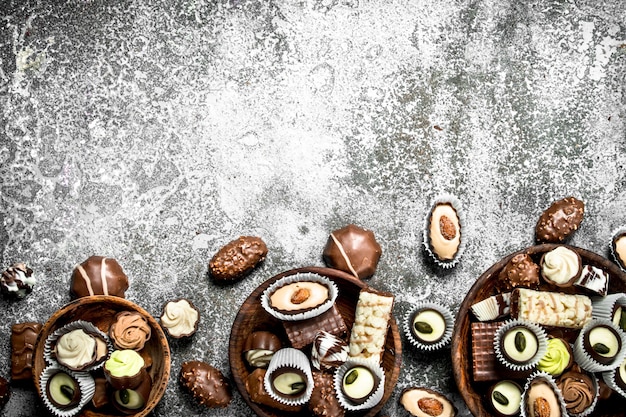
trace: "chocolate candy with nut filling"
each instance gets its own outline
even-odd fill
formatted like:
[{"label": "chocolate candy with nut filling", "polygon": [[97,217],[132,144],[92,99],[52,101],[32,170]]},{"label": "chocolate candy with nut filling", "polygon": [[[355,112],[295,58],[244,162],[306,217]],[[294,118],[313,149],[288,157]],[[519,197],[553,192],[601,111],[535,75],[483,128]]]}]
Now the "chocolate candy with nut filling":
[{"label": "chocolate candy with nut filling", "polygon": [[204,362],[198,361],[189,361],[182,364],[180,375],[180,382],[193,396],[197,402],[209,408],[224,407],[228,406],[232,398],[231,388],[227,380],[219,370]]},{"label": "chocolate candy with nut filling", "polygon": [[27,322],[12,325],[11,344],[12,348],[11,359],[11,376],[12,380],[29,380],[32,378],[33,356],[37,339],[43,324],[32,322]]},{"label": "chocolate candy with nut filling", "polygon": [[331,232],[323,252],[323,258],[325,262],[329,267],[341,270],[349,273],[357,278],[361,279],[371,277],[375,271],[380,257],[382,253],[382,249],[376,240],[372,231],[361,228],[353,224]]},{"label": "chocolate candy with nut filling", "polygon": [[140,385],[132,389],[115,390],[112,395],[112,402],[116,409],[126,414],[134,414],[144,408],[149,398],[152,387],[152,381],[150,376],[146,374]]},{"label": "chocolate candy with nut filling", "polygon": [[334,389],[333,375],[321,372],[313,372],[314,388],[309,403],[309,409],[314,416],[325,417],[342,417],[346,414],[340,404]]},{"label": "chocolate candy with nut filling", "polygon": [[274,334],[268,331],[253,331],[247,338],[244,344],[243,352],[246,360],[250,366],[257,367],[266,368],[271,360],[274,353],[282,347],[282,344],[279,338]]},{"label": "chocolate candy with nut filling", "polygon": [[33,277],[33,270],[23,263],[15,263],[4,271],[0,277],[0,292],[5,296],[11,298],[22,299],[31,292],[37,280]]},{"label": "chocolate candy with nut filling", "polygon": [[355,405],[359,405],[365,403],[372,393],[374,393],[381,381],[377,375],[365,366],[356,365],[345,372],[341,386],[341,391],[349,402]]},{"label": "chocolate candy with nut filling", "polygon": [[488,402],[495,414],[501,417],[511,416],[515,416],[519,415],[520,407],[521,403],[522,389],[520,385],[514,381],[510,380],[504,380],[497,383],[490,388],[488,394]]},{"label": "chocolate candy with nut filling", "polygon": [[4,378],[0,376],[0,411],[8,401],[10,397],[10,389],[8,381]]},{"label": "chocolate candy with nut filling", "polygon": [[434,204],[430,212],[428,218],[427,230],[428,246],[434,258],[442,264],[452,264],[457,257],[461,246],[461,222],[459,214],[453,204],[449,202],[442,202]]},{"label": "chocolate candy with nut filling", "polygon": [[262,368],[258,368],[249,374],[245,381],[245,386],[251,400],[255,403],[268,406],[280,411],[293,412],[298,412],[302,410],[303,406],[293,406],[285,404],[273,399],[265,389],[264,384],[264,380],[267,370]]},{"label": "chocolate candy with nut filling", "polygon": [[261,238],[250,236],[242,236],[237,239],[230,242],[220,249],[213,257],[209,263],[209,273],[214,280],[224,282],[230,282],[238,280],[249,274],[258,264],[264,260],[268,250],[267,246]]},{"label": "chocolate candy with nut filling", "polygon": [[514,256],[504,267],[499,274],[495,285],[499,292],[507,292],[517,287],[533,288],[537,288],[539,284],[539,267],[528,254],[522,253]]},{"label": "chocolate candy with nut filling", "polygon": [[560,402],[557,393],[552,385],[548,383],[546,379],[542,377],[537,377],[529,382],[529,387],[524,394],[524,404],[521,406],[525,407],[526,415],[529,417],[562,417]]},{"label": "chocolate candy with nut filling", "polygon": [[577,230],[583,220],[584,210],[584,203],[574,197],[566,197],[566,198],[556,201],[546,210],[541,215],[535,229],[536,238],[538,242],[553,243],[557,243],[564,242],[573,232]]},{"label": "chocolate candy with nut filling", "polygon": [[453,417],[457,415],[457,410],[450,400],[442,394],[431,389],[419,387],[411,387],[404,389],[399,400],[401,404],[412,416],[421,417],[430,417],[434,416],[441,417]]},{"label": "chocolate candy with nut filling", "polygon": [[621,339],[616,330],[604,324],[598,324],[587,331],[583,337],[583,347],[590,357],[601,364],[607,365],[612,363],[622,348],[622,344]]},{"label": "chocolate candy with nut filling", "polygon": [[124,298],[125,292],[129,286],[129,281],[118,262],[114,259],[100,256],[91,256],[81,264],[76,266],[72,273],[70,290],[70,294],[73,299],[89,296],[98,295],[109,295]]},{"label": "chocolate candy with nut filling", "polygon": [[54,406],[62,410],[75,407],[79,403],[81,396],[81,392],[78,381],[72,376],[61,370],[59,370],[49,377],[46,387],[46,396]]}]

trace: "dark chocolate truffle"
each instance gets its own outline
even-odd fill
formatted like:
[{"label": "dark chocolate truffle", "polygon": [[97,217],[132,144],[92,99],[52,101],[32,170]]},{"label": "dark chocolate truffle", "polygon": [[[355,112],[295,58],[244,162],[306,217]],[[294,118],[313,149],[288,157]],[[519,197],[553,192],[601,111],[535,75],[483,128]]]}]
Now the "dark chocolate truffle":
[{"label": "dark chocolate truffle", "polygon": [[323,258],[327,266],[347,272],[360,279],[367,278],[373,275],[376,269],[382,250],[380,246],[377,242],[372,231],[361,228],[353,224],[351,224],[343,228],[336,230],[331,233],[323,252]]},{"label": "dark chocolate truffle", "polygon": [[496,283],[497,289],[501,292],[507,292],[517,287],[533,288],[537,288],[539,284],[539,267],[528,254],[522,253],[514,256],[505,266],[499,274]]},{"label": "dark chocolate truffle", "polygon": [[33,277],[33,270],[23,263],[15,263],[4,271],[0,277],[0,291],[5,297],[18,299],[22,299],[31,292],[37,280]]},{"label": "dark chocolate truffle", "polygon": [[564,242],[573,232],[577,230],[583,220],[584,210],[584,203],[573,197],[567,197],[553,203],[547,210],[542,213],[536,226],[536,238],[538,242],[555,243]]},{"label": "dark chocolate truffle", "polygon": [[325,417],[342,417],[346,414],[340,404],[334,389],[333,375],[321,372],[313,372],[314,387],[311,396],[309,403],[309,409],[314,416]]},{"label": "dark chocolate truffle", "polygon": [[8,401],[10,397],[10,390],[8,381],[4,378],[0,376],[0,411]]},{"label": "dark chocolate truffle", "polygon": [[46,396],[54,406],[62,410],[74,407],[79,403],[81,396],[80,388],[78,382],[72,376],[60,370],[50,377],[46,385]]},{"label": "dark chocolate truffle", "polygon": [[180,375],[180,382],[193,396],[197,402],[209,408],[224,407],[228,406],[232,398],[231,388],[227,380],[219,370],[204,362],[198,361],[189,361],[182,364]]},{"label": "dark chocolate truffle", "polygon": [[224,282],[232,282],[243,278],[251,272],[258,264],[264,260],[268,250],[267,246],[261,238],[250,236],[242,236],[237,239],[230,242],[221,248],[213,257],[209,263],[209,271],[210,275],[214,280]]},{"label": "dark chocolate truffle", "polygon": [[272,333],[267,331],[255,331],[248,336],[244,344],[243,352],[246,360],[250,366],[266,368],[268,365],[274,353],[282,347],[282,343],[278,337]]},{"label": "dark chocolate truffle", "polygon": [[114,259],[100,256],[91,256],[85,261],[75,267],[71,279],[70,294],[73,299],[87,296],[100,295],[109,295],[124,298],[125,292],[129,286],[129,281],[118,262]]}]

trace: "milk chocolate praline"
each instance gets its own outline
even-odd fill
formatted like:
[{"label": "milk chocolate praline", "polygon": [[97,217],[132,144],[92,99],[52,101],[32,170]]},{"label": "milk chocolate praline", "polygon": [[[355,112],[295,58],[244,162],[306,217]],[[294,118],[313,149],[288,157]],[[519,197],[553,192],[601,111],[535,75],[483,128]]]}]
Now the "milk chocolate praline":
[{"label": "milk chocolate praline", "polygon": [[546,282],[561,288],[571,287],[579,278],[583,270],[582,259],[579,253],[571,249],[564,246],[558,246],[552,250],[543,254],[540,261],[541,275]]},{"label": "milk chocolate praline", "polygon": [[498,275],[498,278],[495,285],[499,292],[507,292],[517,287],[532,288],[537,288],[539,285],[539,267],[527,253],[522,253],[514,256],[505,266]]},{"label": "milk chocolate praline", "polygon": [[565,241],[573,232],[577,230],[583,220],[584,210],[584,203],[574,197],[566,197],[566,198],[556,201],[547,209],[543,212],[539,219],[535,229],[536,238],[538,242],[553,243],[559,243]]},{"label": "milk chocolate praline", "polygon": [[353,224],[349,224],[343,228],[333,231],[329,237],[323,252],[323,259],[328,266],[349,273],[357,278],[362,279],[371,277],[375,272],[382,250],[375,237],[372,231],[361,228]]},{"label": "milk chocolate praline", "polygon": [[255,367],[267,367],[273,354],[283,346],[279,338],[274,334],[268,331],[254,331],[245,339],[243,351],[244,356],[249,365]]},{"label": "milk chocolate praline", "polygon": [[36,280],[33,276],[33,270],[24,263],[16,263],[4,270],[0,278],[0,293],[9,298],[20,299],[31,293],[36,282]]},{"label": "milk chocolate praline", "polygon": [[128,278],[117,261],[111,258],[107,258],[100,256],[91,256],[81,264],[76,266],[72,274],[70,290],[70,294],[73,299],[87,296],[98,295],[109,295],[124,298],[125,292],[129,286]]},{"label": "milk chocolate praline", "polygon": [[197,402],[209,408],[224,407],[228,406],[232,398],[231,388],[228,382],[224,376],[219,370],[204,362],[194,360],[182,363],[179,379],[181,383],[193,396]]}]

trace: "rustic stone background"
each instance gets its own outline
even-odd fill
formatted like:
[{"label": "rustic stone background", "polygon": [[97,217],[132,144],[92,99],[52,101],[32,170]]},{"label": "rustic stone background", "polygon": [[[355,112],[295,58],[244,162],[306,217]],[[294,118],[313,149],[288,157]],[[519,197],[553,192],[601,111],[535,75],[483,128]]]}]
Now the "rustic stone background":
[{"label": "rustic stone background", "polygon": [[[0,6],[0,258],[2,267],[23,260],[35,269],[39,284],[32,294],[20,302],[0,301],[0,376],[9,376],[10,324],[25,321],[44,321],[69,300],[68,285],[72,266],[95,254],[117,258],[132,281],[127,297],[157,316],[165,300],[189,296],[203,312],[199,331],[190,343],[172,344],[172,377],[167,392],[153,415],[249,416],[251,412],[237,393],[229,409],[204,410],[182,393],[175,379],[183,360],[203,359],[229,375],[227,348],[231,324],[242,301],[260,283],[281,271],[308,265],[323,265],[321,253],[329,232],[352,222],[374,231],[384,252],[371,286],[397,294],[395,317],[400,319],[416,300],[438,301],[455,311],[477,276],[502,256],[533,243],[533,229],[540,212],[554,200],[572,194],[587,203],[585,221],[570,243],[606,255],[612,231],[624,223],[626,172],[626,4],[621,0],[480,0],[376,1],[354,0],[211,1],[197,0],[139,1],[74,0],[63,2],[4,0]],[[447,273],[433,266],[422,251],[423,220],[433,199],[446,192],[461,199],[466,217],[466,253],[459,266]],[[448,393],[463,414],[468,416],[452,377],[449,349],[433,354],[417,354],[405,343],[404,364],[396,391],[383,411],[390,416],[406,416],[397,403],[400,390],[413,384]],[[217,287],[207,277],[207,262],[220,246],[242,234],[260,235],[270,247],[267,261],[249,277],[233,286]],[[1,416],[39,416],[43,410],[32,390],[18,388]]]}]

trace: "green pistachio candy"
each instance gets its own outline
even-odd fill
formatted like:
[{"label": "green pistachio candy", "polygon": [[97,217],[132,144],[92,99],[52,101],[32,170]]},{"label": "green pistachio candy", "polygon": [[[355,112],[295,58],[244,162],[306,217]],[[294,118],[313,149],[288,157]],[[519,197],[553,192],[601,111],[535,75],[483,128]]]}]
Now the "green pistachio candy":
[{"label": "green pistachio candy", "polygon": [[547,348],[546,352],[539,362],[537,366],[539,370],[549,373],[554,376],[560,375],[570,363],[571,357],[570,351],[562,339],[552,338],[547,341]]},{"label": "green pistachio candy", "polygon": [[492,394],[494,401],[504,406],[508,405],[509,404],[509,400],[507,399],[505,395],[498,391],[493,391],[493,394]]},{"label": "green pistachio candy", "polygon": [[516,348],[518,352],[524,352],[526,348],[526,338],[522,332],[518,331],[515,335],[515,339],[514,344],[515,342],[515,348]]},{"label": "green pistachio candy", "polygon": [[104,367],[113,377],[133,376],[140,372],[144,365],[144,360],[135,350],[116,350],[111,355],[109,359],[105,363]]},{"label": "green pistachio candy", "polygon": [[593,350],[602,355],[605,355],[609,353],[611,349],[604,344],[602,343],[597,343],[592,346]]},{"label": "green pistachio candy", "polygon": [[433,329],[431,325],[425,322],[420,321],[416,321],[414,325],[417,332],[425,334],[429,334],[433,333]]},{"label": "green pistachio candy", "polygon": [[358,377],[358,371],[357,369],[353,369],[346,375],[345,379],[345,383],[348,385],[353,384],[356,380]]}]

